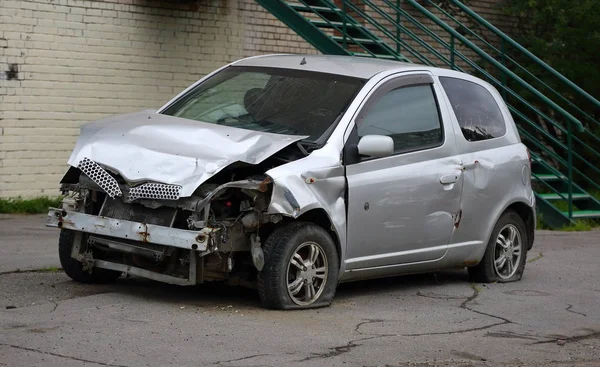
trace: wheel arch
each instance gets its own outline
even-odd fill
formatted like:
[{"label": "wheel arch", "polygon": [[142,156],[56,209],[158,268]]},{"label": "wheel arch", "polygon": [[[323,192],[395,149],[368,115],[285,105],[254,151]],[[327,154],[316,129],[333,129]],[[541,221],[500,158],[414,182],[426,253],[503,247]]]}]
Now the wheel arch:
[{"label": "wheel arch", "polygon": [[521,218],[525,224],[527,231],[527,236],[528,240],[527,249],[528,251],[532,248],[534,240],[536,223],[536,218],[535,207],[532,207],[526,203],[519,201],[511,204],[503,211],[501,215],[509,211],[513,211],[517,213]]},{"label": "wheel arch", "polygon": [[483,242],[486,246],[482,246],[475,257],[478,264],[484,256],[486,247],[493,233],[494,228],[502,216],[508,211],[514,211],[524,221],[527,231],[528,242],[527,247],[528,252],[532,248],[534,240],[536,220],[535,206],[522,199],[518,199],[510,202],[503,206],[499,207],[494,216],[491,217],[488,223],[488,229],[483,238]]},{"label": "wheel arch", "polygon": [[314,208],[303,213],[299,216],[295,218],[288,216],[283,216],[283,222],[277,224],[261,228],[261,237],[265,238],[278,227],[292,222],[305,222],[314,224],[324,229],[331,237],[335,244],[340,265],[341,267],[342,259],[342,255],[341,240],[327,212],[322,208]]}]

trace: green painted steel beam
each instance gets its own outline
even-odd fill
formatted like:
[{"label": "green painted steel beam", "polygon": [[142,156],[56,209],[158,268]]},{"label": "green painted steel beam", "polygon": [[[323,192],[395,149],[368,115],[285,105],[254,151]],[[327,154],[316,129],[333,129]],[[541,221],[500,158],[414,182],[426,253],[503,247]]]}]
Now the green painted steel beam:
[{"label": "green painted steel beam", "polygon": [[270,0],[256,0],[256,2],[262,6],[277,18],[283,22],[313,46],[319,51],[325,54],[340,55],[350,55],[350,53],[318,28],[297,12],[282,1]]},{"label": "green painted steel beam", "polygon": [[583,124],[568,112],[548,98],[520,77],[507,68],[465,37],[436,16],[424,7],[417,1],[412,0],[404,0],[414,7],[448,33],[452,35],[488,62],[509,76],[523,87],[561,114],[580,131],[585,131]]}]

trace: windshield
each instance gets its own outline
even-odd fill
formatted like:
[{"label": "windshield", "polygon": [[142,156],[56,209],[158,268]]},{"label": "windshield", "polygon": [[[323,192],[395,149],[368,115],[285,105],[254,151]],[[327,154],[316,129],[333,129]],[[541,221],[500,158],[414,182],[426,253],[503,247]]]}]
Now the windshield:
[{"label": "windshield", "polygon": [[309,136],[308,141],[317,141],[332,125],[345,110],[364,83],[362,79],[330,74],[284,69],[252,67],[237,67],[233,66],[225,69],[193,89],[163,111],[164,114],[188,119],[246,129],[273,133]]}]

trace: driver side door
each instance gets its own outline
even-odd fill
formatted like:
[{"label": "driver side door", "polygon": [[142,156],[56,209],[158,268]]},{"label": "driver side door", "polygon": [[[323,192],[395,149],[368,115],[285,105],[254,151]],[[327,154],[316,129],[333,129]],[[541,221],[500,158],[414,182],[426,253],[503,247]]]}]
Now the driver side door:
[{"label": "driver side door", "polygon": [[[455,222],[460,214],[460,204],[462,188],[462,176],[461,163],[455,147],[453,131],[445,104],[441,107],[437,97],[441,92],[430,74],[414,74],[406,76],[394,77],[382,82],[366,101],[356,117],[354,128],[346,144],[345,159],[348,190],[347,245],[346,270],[353,270],[393,266],[410,263],[435,260],[443,257],[453,233]],[[384,157],[361,156],[356,148],[361,138],[368,135],[386,135],[393,139],[393,153]]]}]

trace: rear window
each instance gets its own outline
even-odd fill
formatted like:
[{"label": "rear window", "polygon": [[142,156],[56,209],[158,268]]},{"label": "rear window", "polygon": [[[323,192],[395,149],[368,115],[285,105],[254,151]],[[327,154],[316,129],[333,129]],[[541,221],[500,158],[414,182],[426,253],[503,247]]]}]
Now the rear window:
[{"label": "rear window", "polygon": [[500,109],[496,101],[492,95],[487,89],[480,85],[472,82],[460,79],[448,77],[440,77],[441,83],[448,97],[459,124],[464,137],[469,141],[480,141],[500,137],[506,134],[506,125]]}]

